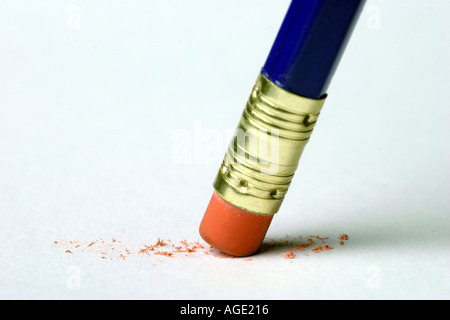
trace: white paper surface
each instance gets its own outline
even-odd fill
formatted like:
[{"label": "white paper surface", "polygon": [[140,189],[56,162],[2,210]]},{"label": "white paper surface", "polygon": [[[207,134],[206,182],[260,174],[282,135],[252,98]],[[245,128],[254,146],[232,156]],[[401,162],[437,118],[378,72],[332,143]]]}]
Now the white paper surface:
[{"label": "white paper surface", "polygon": [[[250,259],[222,259],[206,253],[174,257],[133,255],[125,259],[101,259],[102,254],[83,252],[65,253],[66,248],[51,246],[54,241],[69,240],[89,242],[101,237],[109,242],[113,238],[135,248],[162,239],[197,241],[199,224],[213,190],[212,184],[226,146],[287,9],[289,1],[108,1],[1,1],[0,6],[0,280],[0,298],[55,299],[449,299],[449,114],[448,103],[449,75],[448,1],[369,1],[329,89],[329,96],[281,211],[277,214],[269,231],[261,253]],[[283,259],[289,247],[282,244],[287,235],[294,237],[316,235],[331,238],[326,242],[335,249],[322,253],[298,252],[294,259]],[[337,237],[344,232],[351,238],[340,247]]]}]

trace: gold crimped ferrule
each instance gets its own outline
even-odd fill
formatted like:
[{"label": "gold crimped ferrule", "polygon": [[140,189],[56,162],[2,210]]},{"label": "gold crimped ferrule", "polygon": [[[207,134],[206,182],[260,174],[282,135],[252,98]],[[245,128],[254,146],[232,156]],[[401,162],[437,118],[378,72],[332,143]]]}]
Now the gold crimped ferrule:
[{"label": "gold crimped ferrule", "polygon": [[311,99],[291,93],[279,87],[264,76],[260,74],[253,89],[235,133],[226,153],[220,169],[214,182],[214,187],[220,196],[228,202],[247,211],[262,214],[272,214],[278,212],[298,165],[302,152],[310,137],[324,103],[325,99]]}]

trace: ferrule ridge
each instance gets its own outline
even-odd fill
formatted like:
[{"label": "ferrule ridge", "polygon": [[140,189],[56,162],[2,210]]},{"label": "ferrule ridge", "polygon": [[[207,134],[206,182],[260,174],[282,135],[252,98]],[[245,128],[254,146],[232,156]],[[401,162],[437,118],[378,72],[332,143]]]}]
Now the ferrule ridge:
[{"label": "ferrule ridge", "polygon": [[297,95],[280,88],[260,73],[252,91],[232,140],[228,148],[219,171],[214,182],[214,188],[223,199],[240,208],[254,213],[265,214],[272,214],[278,212],[297,168],[302,153],[311,135],[325,101],[325,96],[321,99],[312,99]]}]

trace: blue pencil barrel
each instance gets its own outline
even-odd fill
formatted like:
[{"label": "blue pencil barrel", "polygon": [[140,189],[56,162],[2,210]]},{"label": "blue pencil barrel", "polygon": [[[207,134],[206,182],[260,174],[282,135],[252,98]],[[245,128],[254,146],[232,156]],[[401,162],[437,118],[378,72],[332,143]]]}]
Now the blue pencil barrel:
[{"label": "blue pencil barrel", "polygon": [[366,0],[293,0],[286,15],[266,62],[262,70],[262,74],[283,89],[313,99],[319,98],[325,94],[334,73],[364,4]]}]

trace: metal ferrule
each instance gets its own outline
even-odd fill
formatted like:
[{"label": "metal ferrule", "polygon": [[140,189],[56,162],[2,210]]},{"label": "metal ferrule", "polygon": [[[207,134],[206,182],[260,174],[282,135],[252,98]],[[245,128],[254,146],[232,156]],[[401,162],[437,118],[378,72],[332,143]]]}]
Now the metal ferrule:
[{"label": "metal ferrule", "polygon": [[222,164],[214,183],[214,187],[220,196],[228,202],[247,211],[260,214],[273,214],[278,212],[298,165],[302,152],[312,133],[325,99],[311,99],[297,95],[282,89],[260,74],[254,87],[235,133],[226,153]]}]

